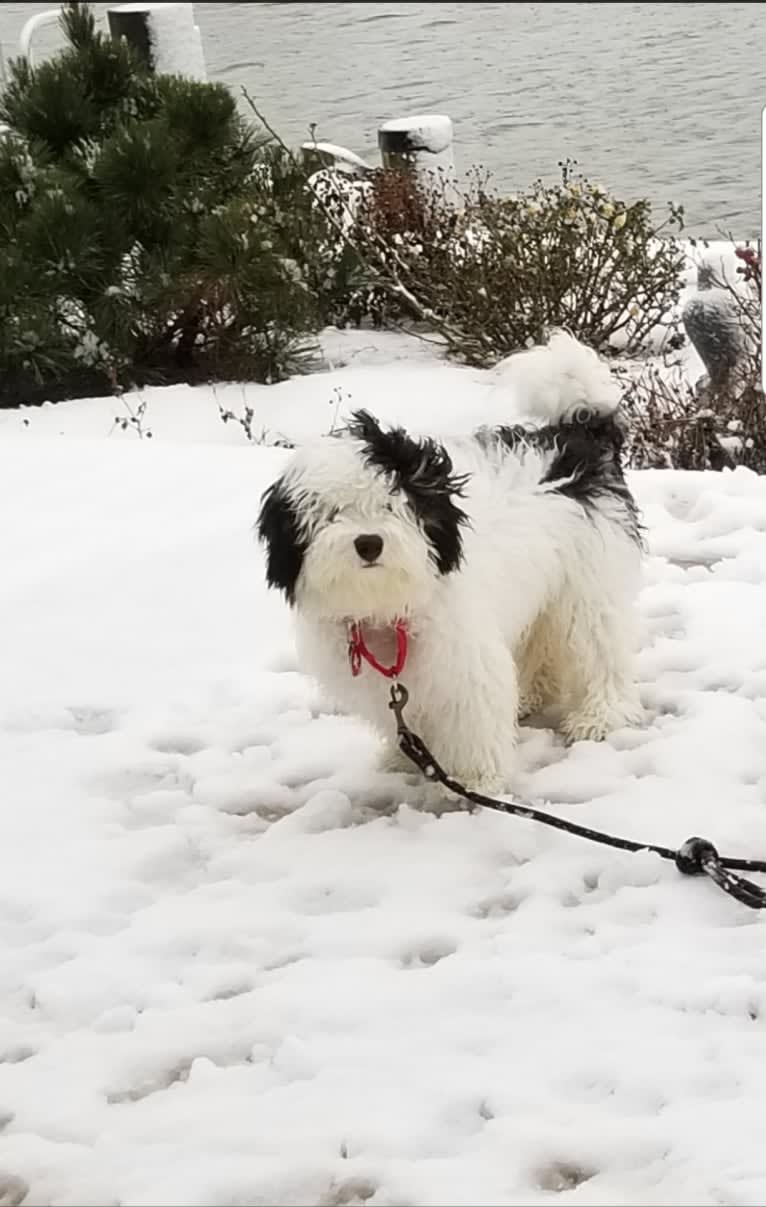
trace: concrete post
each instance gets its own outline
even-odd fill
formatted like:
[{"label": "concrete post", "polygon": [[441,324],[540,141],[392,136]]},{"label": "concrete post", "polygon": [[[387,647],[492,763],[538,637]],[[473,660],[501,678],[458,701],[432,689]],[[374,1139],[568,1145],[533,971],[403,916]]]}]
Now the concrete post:
[{"label": "concrete post", "polygon": [[207,77],[200,31],[194,20],[193,3],[160,3],[144,2],[117,4],[106,11],[111,36],[116,39],[124,37],[136,50],[150,70],[158,73],[179,75],[205,82]]},{"label": "concrete post", "polygon": [[429,114],[390,120],[381,125],[378,132],[378,142],[384,168],[397,168],[413,171],[422,187],[450,196],[452,192],[448,185],[455,182],[455,167],[453,149],[453,128],[451,119],[444,115]]}]

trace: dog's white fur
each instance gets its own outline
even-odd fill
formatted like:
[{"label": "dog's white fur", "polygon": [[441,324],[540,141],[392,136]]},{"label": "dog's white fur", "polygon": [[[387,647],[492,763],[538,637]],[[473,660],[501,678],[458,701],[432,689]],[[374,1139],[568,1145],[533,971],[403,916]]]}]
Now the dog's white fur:
[{"label": "dog's white fur", "polygon": [[[550,704],[560,707],[562,731],[569,740],[602,739],[609,731],[639,718],[632,663],[634,648],[633,608],[640,574],[640,550],[616,501],[606,494],[585,517],[581,503],[541,481],[552,454],[530,445],[510,453],[497,442],[466,439],[447,445],[456,473],[470,475],[460,505],[470,518],[462,530],[464,558],[461,568],[444,576],[437,571],[424,534],[402,495],[390,493],[390,484],[365,463],[361,441],[351,437],[316,440],[296,453],[283,478],[306,534],[307,549],[294,594],[300,667],[314,674],[341,708],[368,720],[386,742],[384,767],[413,770],[396,751],[388,681],[365,663],[359,677],[351,676],[347,649],[349,620],[361,621],[368,645],[384,663],[394,662],[394,619],[403,617],[409,629],[409,653],[401,678],[409,690],[408,721],[451,775],[472,788],[492,793],[512,786],[519,717]],[[618,394],[610,373],[597,356],[565,334],[556,334],[547,345],[510,358],[498,368],[499,383],[514,391],[526,413],[539,422],[559,422],[581,405],[608,415],[617,408]],[[378,564],[368,568],[354,551],[355,536],[376,533],[385,541]]]},{"label": "dog's white fur", "polygon": [[612,414],[619,408],[620,390],[606,363],[592,350],[563,331],[554,331],[546,345],[538,345],[522,352],[513,354],[497,364],[491,373],[497,382],[497,391],[501,398],[515,398],[514,412],[516,419],[535,424],[555,424],[569,417],[580,407],[604,415]]}]

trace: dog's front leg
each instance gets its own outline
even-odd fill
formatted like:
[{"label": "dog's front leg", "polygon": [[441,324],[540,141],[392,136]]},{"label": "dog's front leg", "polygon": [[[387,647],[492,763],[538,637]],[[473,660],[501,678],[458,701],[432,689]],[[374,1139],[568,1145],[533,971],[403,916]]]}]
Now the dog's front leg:
[{"label": "dog's front leg", "polygon": [[473,628],[474,635],[470,640],[463,634],[449,646],[422,650],[415,680],[407,684],[414,709],[410,723],[421,735],[431,751],[448,775],[468,788],[488,795],[507,790],[513,774],[518,723],[518,677],[512,657],[504,643],[482,640],[479,628]]}]

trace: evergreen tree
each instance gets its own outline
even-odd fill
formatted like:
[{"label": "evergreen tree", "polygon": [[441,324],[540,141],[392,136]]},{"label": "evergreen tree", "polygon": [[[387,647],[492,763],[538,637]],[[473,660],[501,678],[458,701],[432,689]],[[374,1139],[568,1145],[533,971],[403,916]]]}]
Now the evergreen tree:
[{"label": "evergreen tree", "polygon": [[68,45],[58,56],[33,68],[24,60],[14,61],[0,104],[0,118],[11,130],[0,142],[0,406],[155,381],[228,379],[276,380],[307,365],[306,340],[324,320],[318,298],[301,264],[321,242],[322,224],[298,171],[281,197],[274,185],[287,162],[238,111],[233,96],[225,86],[150,73],[125,41],[115,41],[98,31],[89,4],[71,2],[61,14]]}]

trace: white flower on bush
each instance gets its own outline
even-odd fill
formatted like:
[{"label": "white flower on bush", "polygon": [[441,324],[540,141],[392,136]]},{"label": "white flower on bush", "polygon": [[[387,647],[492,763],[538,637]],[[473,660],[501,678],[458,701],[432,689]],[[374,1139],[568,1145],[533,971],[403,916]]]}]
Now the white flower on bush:
[{"label": "white flower on bush", "polygon": [[6,136],[14,140],[14,165],[22,182],[19,188],[15,190],[14,197],[17,205],[21,206],[29,202],[36,192],[36,182],[37,168],[25,144],[18,141],[16,136],[12,134]]},{"label": "white flower on bush", "polygon": [[89,139],[80,141],[77,147],[77,152],[84,163],[88,171],[92,172],[99,155],[99,146],[94,140]]},{"label": "white flower on bush", "polygon": [[284,272],[288,279],[294,283],[302,283],[302,272],[300,267],[294,259],[286,257],[281,261]]},{"label": "white flower on bush", "polygon": [[109,351],[107,347],[96,335],[93,331],[88,330],[84,332],[78,344],[74,350],[74,357],[90,367],[105,362],[109,359]]},{"label": "white flower on bush", "polygon": [[743,442],[739,436],[719,436],[717,438],[719,444],[722,448],[733,456],[742,452]]}]

